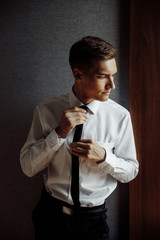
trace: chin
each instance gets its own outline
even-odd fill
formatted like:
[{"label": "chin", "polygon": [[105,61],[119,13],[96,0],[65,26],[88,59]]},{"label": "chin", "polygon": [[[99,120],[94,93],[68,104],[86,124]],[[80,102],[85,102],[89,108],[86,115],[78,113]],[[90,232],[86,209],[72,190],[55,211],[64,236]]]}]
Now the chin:
[{"label": "chin", "polygon": [[109,98],[109,96],[102,96],[98,98],[95,100],[102,101],[103,102],[108,100]]}]

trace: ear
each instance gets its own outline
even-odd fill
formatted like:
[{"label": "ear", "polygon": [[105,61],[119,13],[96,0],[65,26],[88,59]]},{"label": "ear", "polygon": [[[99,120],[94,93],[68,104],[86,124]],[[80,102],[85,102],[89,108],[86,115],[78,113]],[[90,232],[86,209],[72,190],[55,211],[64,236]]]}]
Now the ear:
[{"label": "ear", "polygon": [[82,73],[81,72],[78,68],[75,68],[71,71],[73,71],[73,75],[75,79],[76,82],[80,82],[81,80]]}]

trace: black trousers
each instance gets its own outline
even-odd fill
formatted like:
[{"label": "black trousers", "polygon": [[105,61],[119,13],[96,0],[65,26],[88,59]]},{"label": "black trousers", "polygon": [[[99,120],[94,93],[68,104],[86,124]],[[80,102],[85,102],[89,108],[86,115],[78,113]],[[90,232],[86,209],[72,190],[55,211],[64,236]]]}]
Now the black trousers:
[{"label": "black trousers", "polygon": [[35,239],[38,240],[62,240],[60,239],[67,240],[103,240],[108,239],[109,229],[107,223],[107,218],[105,204],[103,209],[98,209],[92,208],[96,211],[88,211],[89,208],[83,208],[81,212],[81,209],[78,214],[71,216],[62,212],[62,208],[63,202],[55,199],[43,188],[41,197],[38,203],[34,209],[32,213],[32,219],[35,229]]}]

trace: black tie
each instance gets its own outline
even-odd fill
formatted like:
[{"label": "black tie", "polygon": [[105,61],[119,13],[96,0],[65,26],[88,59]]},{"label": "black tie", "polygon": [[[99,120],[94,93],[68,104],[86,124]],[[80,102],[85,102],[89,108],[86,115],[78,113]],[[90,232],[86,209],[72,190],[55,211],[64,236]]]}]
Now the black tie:
[{"label": "black tie", "polygon": [[[73,201],[75,207],[79,207],[80,206],[79,195],[79,157],[72,154],[72,175],[71,190],[71,194]],[[83,126],[83,124],[79,124],[81,125],[77,125],[75,129],[75,133],[74,135],[73,142],[76,142],[80,140],[82,132]],[[80,107],[84,109],[86,110],[89,109],[84,105]]]}]

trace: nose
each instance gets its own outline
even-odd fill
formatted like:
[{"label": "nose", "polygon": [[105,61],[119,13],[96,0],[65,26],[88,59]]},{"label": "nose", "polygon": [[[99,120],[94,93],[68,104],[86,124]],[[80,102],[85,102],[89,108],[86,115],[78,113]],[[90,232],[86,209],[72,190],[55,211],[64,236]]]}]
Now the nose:
[{"label": "nose", "polygon": [[106,89],[115,89],[115,87],[114,78],[110,78],[108,83],[106,85]]}]

